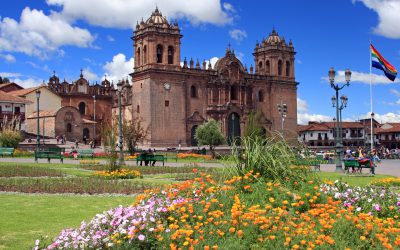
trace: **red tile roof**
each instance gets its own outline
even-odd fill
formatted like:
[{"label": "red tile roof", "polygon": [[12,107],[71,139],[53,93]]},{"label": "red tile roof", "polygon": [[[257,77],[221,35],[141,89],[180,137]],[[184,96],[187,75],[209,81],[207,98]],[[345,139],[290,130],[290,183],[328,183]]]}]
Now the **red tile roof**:
[{"label": "red tile roof", "polygon": [[378,128],[374,130],[376,134],[377,133],[393,133],[400,132],[400,123],[387,123],[389,124],[393,127],[389,128],[385,128],[387,129],[380,127],[382,128]]},{"label": "red tile roof", "polygon": [[25,103],[23,104],[32,103],[31,101],[27,100],[24,98],[22,98],[0,90],[0,102],[20,103]]},{"label": "red tile roof", "polygon": [[36,91],[36,89],[38,89],[42,87],[43,86],[38,86],[40,87],[35,87],[24,89],[14,91],[8,92],[11,94],[17,96],[25,96],[30,93],[34,91]]}]

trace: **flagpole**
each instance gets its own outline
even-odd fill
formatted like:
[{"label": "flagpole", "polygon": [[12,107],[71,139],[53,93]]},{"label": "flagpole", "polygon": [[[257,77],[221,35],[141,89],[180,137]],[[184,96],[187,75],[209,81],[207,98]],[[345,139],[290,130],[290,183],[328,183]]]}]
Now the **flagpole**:
[{"label": "flagpole", "polygon": [[369,66],[370,70],[370,113],[371,111],[370,116],[371,116],[370,121],[371,140],[371,155],[372,153],[374,144],[373,143],[373,110],[372,93],[372,63],[371,46],[371,39],[370,42],[370,53],[369,51],[370,59],[369,63],[370,67]]}]

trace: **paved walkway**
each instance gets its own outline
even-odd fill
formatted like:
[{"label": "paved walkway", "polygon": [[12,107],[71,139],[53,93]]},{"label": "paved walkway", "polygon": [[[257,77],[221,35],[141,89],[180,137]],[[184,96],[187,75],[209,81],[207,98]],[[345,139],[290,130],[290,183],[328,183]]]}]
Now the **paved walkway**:
[{"label": "paved walkway", "polygon": [[[382,161],[375,170],[376,174],[380,174],[389,175],[400,177],[400,160],[382,160]],[[0,158],[0,162],[17,162],[34,163],[34,158]],[[334,172],[336,168],[334,164],[321,164],[321,171],[328,172]],[[220,163],[203,163],[199,162],[201,163],[197,163],[196,162],[197,166],[206,167],[223,167],[224,165]],[[190,163],[186,162],[185,163],[181,162],[177,163],[173,161],[171,162],[166,162],[165,166],[181,167],[190,165]],[[73,164],[78,164],[79,160],[68,159],[64,159],[64,163]],[[126,165],[134,166],[136,165],[136,161],[126,161]],[[39,159],[39,163],[47,163],[47,159]],[[106,163],[106,159],[97,160],[102,164]],[[59,163],[59,160],[54,159],[50,161],[54,163]],[[162,163],[156,162],[156,166],[162,166]],[[368,169],[365,169],[362,171],[367,173]]]},{"label": "paved walkway", "polygon": [[[400,177],[400,160],[382,160],[378,165],[374,172],[377,174],[390,175]],[[336,168],[335,164],[322,164],[321,167],[321,171],[330,172],[334,172]],[[363,172],[368,173],[369,169],[364,169]]]}]

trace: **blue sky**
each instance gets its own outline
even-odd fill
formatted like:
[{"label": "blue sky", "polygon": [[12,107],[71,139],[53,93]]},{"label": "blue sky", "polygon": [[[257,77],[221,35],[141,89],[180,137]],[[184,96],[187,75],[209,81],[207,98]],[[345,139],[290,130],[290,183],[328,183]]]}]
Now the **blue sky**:
[{"label": "blue sky", "polygon": [[[183,36],[181,48],[181,62],[184,57],[205,60],[222,57],[228,44],[231,44],[240,60],[248,66],[254,63],[252,53],[256,42],[268,37],[273,27],[288,41],[292,39],[296,52],[295,78],[300,84],[298,88],[298,111],[299,123],[304,123],[310,120],[331,120],[334,114],[330,99],[334,93],[326,79],[329,68],[334,67],[338,73],[348,68],[353,72],[351,85],[340,92],[349,97],[348,107],[342,112],[345,119],[352,120],[367,117],[370,109],[369,98],[369,67],[370,61],[369,40],[394,67],[400,70],[400,0],[339,0],[335,1],[313,0],[250,1],[230,0],[225,1],[213,0],[130,0],[63,0],[29,1],[5,1],[0,10],[0,75],[5,76],[25,87],[35,86],[48,79],[54,69],[59,77],[68,81],[77,80],[83,67],[85,77],[92,82],[99,81],[106,74],[115,81],[125,77],[132,71],[133,63],[132,32],[137,20],[147,19],[157,4],[162,13],[170,20],[178,20]],[[388,81],[380,71],[373,69],[373,104],[377,120],[384,122],[400,122],[400,98],[399,77],[393,82]],[[336,76],[340,83],[344,80],[342,76]]]}]

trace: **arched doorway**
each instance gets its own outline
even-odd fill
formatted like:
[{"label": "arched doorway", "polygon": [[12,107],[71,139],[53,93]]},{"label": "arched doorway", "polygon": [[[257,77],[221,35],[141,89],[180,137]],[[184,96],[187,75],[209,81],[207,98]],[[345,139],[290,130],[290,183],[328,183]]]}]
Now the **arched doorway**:
[{"label": "arched doorway", "polygon": [[228,142],[231,146],[232,143],[235,139],[236,138],[240,137],[240,118],[239,114],[235,113],[231,113],[228,117]]},{"label": "arched doorway", "polygon": [[88,139],[90,138],[90,132],[88,128],[84,128],[83,131],[82,140],[85,136],[87,140]]},{"label": "arched doorway", "polygon": [[198,143],[195,137],[195,133],[198,126],[199,125],[194,125],[191,130],[191,146],[197,146],[198,144]]},{"label": "arched doorway", "polygon": [[81,115],[84,115],[85,113],[86,106],[84,102],[80,102],[78,108]]}]

